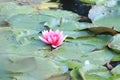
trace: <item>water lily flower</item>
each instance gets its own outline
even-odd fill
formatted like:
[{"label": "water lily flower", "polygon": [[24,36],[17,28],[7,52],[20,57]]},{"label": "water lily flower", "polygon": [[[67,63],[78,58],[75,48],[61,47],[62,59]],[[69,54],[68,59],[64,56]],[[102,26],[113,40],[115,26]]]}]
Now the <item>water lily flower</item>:
[{"label": "water lily flower", "polygon": [[65,39],[66,39],[67,35],[64,36],[62,30],[61,32],[58,30],[54,31],[50,29],[50,30],[43,31],[42,34],[43,37],[39,36],[40,40],[41,40],[47,44],[51,45],[52,48],[55,48],[61,45]]}]

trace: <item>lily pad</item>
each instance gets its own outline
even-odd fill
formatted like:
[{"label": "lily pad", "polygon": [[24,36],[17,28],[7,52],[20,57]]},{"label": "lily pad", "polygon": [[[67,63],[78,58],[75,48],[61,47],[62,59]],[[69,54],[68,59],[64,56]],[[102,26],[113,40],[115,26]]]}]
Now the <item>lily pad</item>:
[{"label": "lily pad", "polygon": [[[111,61],[110,60],[113,56],[112,57],[112,52],[109,52],[107,49],[108,53],[107,52],[103,50],[104,51],[93,52],[93,54],[91,53],[91,58],[90,57],[90,52],[91,52],[94,50],[96,49],[100,49],[105,43],[106,44],[107,41],[106,38],[107,40],[106,36],[103,40],[103,38],[96,38],[92,37],[94,38],[84,38],[78,39],[72,40],[74,39],[70,40],[68,39],[67,41],[69,42],[66,42],[62,45],[56,49],[51,52],[50,51],[50,55],[54,57],[59,57],[62,61],[62,59],[65,60],[71,60],[73,59],[83,61],[87,59],[87,58],[93,60],[93,61],[99,60],[99,58],[98,60],[99,56],[105,56],[101,58],[100,57],[100,62],[96,62],[94,63],[103,64],[101,65],[105,64],[107,58],[107,61]],[[96,56],[96,59],[94,60],[94,58],[92,58],[93,55],[97,55]],[[103,44],[101,44],[102,42]],[[98,55],[98,59],[97,57]],[[105,57],[106,55],[106,59]]]},{"label": "lily pad", "polygon": [[27,44],[25,43],[30,41],[31,42],[30,40],[32,39],[30,38],[36,38],[34,36],[38,35],[38,33],[46,29],[44,26],[45,23],[48,23],[49,26],[53,26],[57,24],[54,22],[58,20],[56,18],[44,15],[17,15],[12,17],[8,20],[11,22],[9,22],[11,25],[13,29],[12,30],[15,34],[16,35],[16,39],[18,42],[18,43],[22,44],[20,43],[25,44]]},{"label": "lily pad", "polygon": [[[63,10],[41,10],[39,11],[41,15],[42,14],[53,16],[59,19],[62,18],[64,18],[70,20],[75,20],[76,21],[80,19],[80,16],[72,12]],[[54,14],[55,13],[57,14]]]},{"label": "lily pad", "polygon": [[79,38],[81,38],[84,37],[82,38],[92,36],[93,34],[89,32],[85,31],[64,31],[64,34],[69,36],[67,37],[70,38],[75,38],[73,39]]},{"label": "lily pad", "polygon": [[111,71],[113,75],[120,75],[120,70],[119,72],[120,68],[120,65],[117,65],[116,67],[111,70],[113,71]]},{"label": "lily pad", "polygon": [[80,77],[78,69],[73,69],[70,73],[71,76],[73,80],[82,80],[81,75]]},{"label": "lily pad", "polygon": [[20,6],[13,2],[6,2],[8,3],[4,2],[0,2],[0,15],[5,15],[9,17],[17,14],[28,14],[33,13],[34,14],[37,10],[31,7],[26,5],[27,6]]},{"label": "lily pad", "polygon": [[[1,63],[3,63],[4,68],[6,69],[3,69],[9,73],[5,73],[8,74],[10,77],[15,78],[19,80],[23,80],[31,78],[29,79],[31,80],[39,80],[37,79],[44,80],[51,80],[51,77],[54,80],[61,80],[59,79],[65,80],[70,76],[66,75],[68,74],[63,72],[58,68],[60,67],[56,65],[52,60],[48,59],[44,59],[40,57],[26,56],[19,56],[11,54],[12,55],[1,55],[0,61],[1,59],[3,62],[0,62]],[[32,79],[31,77],[32,75]]]},{"label": "lily pad", "polygon": [[1,14],[0,19],[0,27],[10,27],[10,24],[9,24],[7,16],[2,16]]},{"label": "lily pad", "polygon": [[109,45],[108,44],[109,48],[110,48],[115,51],[119,53],[120,51],[120,45],[119,47],[120,43],[119,45],[120,41],[120,34],[118,34],[114,36],[113,39]]},{"label": "lily pad", "polygon": [[99,79],[100,80],[104,80],[108,79],[111,75],[107,69],[105,67],[96,65],[89,63],[91,64],[87,64],[83,66],[83,67],[79,69],[79,72],[83,79],[84,80],[98,80]]},{"label": "lily pad", "polygon": [[1,33],[0,38],[0,49],[1,53],[0,51],[1,55],[3,52],[7,52],[8,51],[9,53],[10,49],[10,48],[14,48],[15,45],[17,45],[17,42],[16,42],[14,33],[11,31],[11,28],[6,27],[4,28],[0,28],[0,35]]},{"label": "lily pad", "polygon": [[[11,72],[13,72],[18,73],[16,72],[21,73],[28,72],[34,70],[36,68],[36,64],[35,59],[36,58],[32,57],[28,56],[30,57],[26,56],[28,57],[23,56],[11,55],[6,56],[8,55],[1,55],[1,60],[4,62],[2,62],[6,70],[6,71]],[[31,64],[32,64],[32,65],[31,66]],[[9,65],[9,66],[8,67],[8,65]],[[24,66],[23,67],[23,65],[24,65]]]},{"label": "lily pad", "polygon": [[[85,59],[88,60],[93,64],[99,65],[103,65],[110,61],[113,57],[113,53],[110,51],[106,49],[104,50],[102,50],[91,52],[87,54]],[[94,56],[96,57],[93,57]]]},{"label": "lily pad", "polygon": [[59,68],[55,63],[48,59],[44,59],[36,58],[38,65],[38,66],[34,71],[33,70],[31,74],[30,72],[30,75],[36,77],[37,79],[44,80],[61,80],[59,79],[66,80],[68,77],[68,75],[64,75],[64,73],[63,72],[59,70]]},{"label": "lily pad", "polygon": [[119,29],[120,25],[119,27],[120,23],[119,22],[120,18],[119,11],[117,10],[112,10],[111,12],[109,11],[105,12],[105,13],[98,16],[93,20],[93,24],[98,25],[96,26],[100,26],[112,28],[117,31],[120,31],[120,27]]}]

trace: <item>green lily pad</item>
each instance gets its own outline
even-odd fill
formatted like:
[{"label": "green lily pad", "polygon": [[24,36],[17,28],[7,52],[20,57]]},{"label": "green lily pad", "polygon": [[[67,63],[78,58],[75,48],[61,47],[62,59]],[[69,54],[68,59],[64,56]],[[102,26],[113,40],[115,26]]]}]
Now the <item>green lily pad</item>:
[{"label": "green lily pad", "polygon": [[99,80],[97,79],[101,80],[105,80],[108,79],[111,75],[107,69],[105,67],[96,65],[89,63],[90,64],[85,64],[81,69],[80,67],[79,72],[83,79],[84,80]]},{"label": "green lily pad", "polygon": [[[39,80],[37,79],[44,80],[53,80],[51,79],[56,80],[60,80],[60,79],[65,80],[69,77],[66,72],[65,74],[62,70],[60,70],[59,66],[57,66],[52,60],[48,59],[44,59],[40,57],[28,56],[21,56],[10,54],[12,55],[1,55],[0,62],[0,64],[2,63],[4,67],[4,70],[8,72],[9,73],[5,73],[8,74],[11,78],[15,78],[19,80],[23,80],[31,78],[29,79],[32,80]],[[32,79],[31,77],[32,75]]]},{"label": "green lily pad", "polygon": [[[110,61],[113,56],[112,52],[111,52],[108,50],[104,50],[92,52],[92,51],[96,49],[100,49],[105,43],[106,45],[107,40],[106,39],[108,38],[104,37],[102,38],[98,37],[100,38],[96,38],[92,37],[94,38],[85,38],[77,39],[73,40],[67,39],[68,42],[63,43],[63,45],[62,45],[56,49],[51,52],[50,53],[51,56],[56,57],[59,59],[67,60],[71,60],[73,59],[83,61],[87,59],[90,59],[91,61],[93,60],[94,62],[93,63],[102,65],[106,63],[104,62]],[[95,54],[96,56],[95,58],[97,59],[92,58]],[[99,58],[100,56],[104,56],[103,57]],[[98,63],[97,61],[98,59]],[[102,43],[104,44],[101,44]],[[91,59],[90,57],[91,56]]]},{"label": "green lily pad", "polygon": [[42,15],[38,14],[39,15],[31,14],[27,15],[23,14],[19,15],[17,15],[10,18],[9,21],[9,22],[13,28],[14,29],[28,29],[32,30],[41,31],[47,27],[44,26],[48,26],[47,28],[51,29],[49,28],[56,29],[70,31],[70,30],[74,31],[72,30],[78,30],[85,29],[89,25],[91,24],[85,23],[81,23],[74,21],[70,20],[62,19],[62,22],[60,19],[54,18],[56,17],[40,14]]},{"label": "green lily pad", "polygon": [[70,72],[70,76],[71,76],[73,80],[82,80],[81,75],[80,77],[78,69],[74,69]]},{"label": "green lily pad", "polygon": [[113,76],[106,80],[120,80],[120,76],[119,78],[120,75],[117,75]]},{"label": "green lily pad", "polygon": [[93,20],[93,24],[98,25],[96,26],[100,26],[112,28],[117,31],[120,31],[120,30],[119,26],[120,28],[119,24],[120,26],[119,19],[120,21],[120,16],[119,11],[115,10],[113,10],[110,12],[108,11],[103,14],[102,14],[98,16]]},{"label": "green lily pad", "polygon": [[[47,45],[41,41],[38,37],[37,35],[35,39],[30,39],[28,42],[27,40],[25,45],[25,42],[23,45],[19,44],[18,43],[16,40],[16,36],[15,35],[12,31],[11,28],[6,27],[4,28],[0,28],[0,35],[1,33],[0,38],[1,36],[0,41],[1,39],[0,44],[0,52],[1,50],[0,54],[11,54],[9,53],[21,54],[22,55],[23,54],[36,55],[36,54],[40,56],[40,55],[37,53],[42,52],[42,54],[47,53],[49,53],[50,49],[49,45]],[[20,39],[22,39],[21,37]]]},{"label": "green lily pad", "polygon": [[9,21],[9,22],[13,28],[14,29],[23,30],[27,30],[25,29],[30,30],[31,30],[39,32],[45,29],[44,26],[46,24],[48,24],[48,26],[52,26],[56,25],[58,20],[55,18],[50,16],[42,15],[28,14],[19,14],[21,15],[16,15],[10,18]]},{"label": "green lily pad", "polygon": [[74,21],[70,20],[62,19],[62,22],[60,22],[60,19],[58,25],[51,27],[49,28],[62,30],[65,31],[63,30],[70,31],[75,31],[73,30],[77,31],[81,30],[86,29],[86,26],[87,28],[89,24],[87,23],[82,23],[81,21],[81,23]]},{"label": "green lily pad", "polygon": [[[81,57],[82,56],[86,54],[88,53],[86,52],[92,51],[95,47],[95,46],[87,44],[85,46],[82,42],[81,44],[79,40],[75,40],[73,43],[73,41],[68,43],[65,43],[60,47],[56,49],[49,53],[52,55],[52,54],[58,56],[63,57],[63,59],[80,59]],[[69,46],[71,47],[68,47]],[[82,46],[82,47],[81,48],[81,46]]]},{"label": "green lily pad", "polygon": [[64,34],[69,36],[66,37],[77,39],[75,38],[81,38],[84,37],[82,38],[89,36],[87,37],[94,35],[92,33],[85,31],[64,31]]},{"label": "green lily pad", "polygon": [[0,49],[1,53],[0,51],[1,55],[3,52],[7,52],[8,51],[9,53],[9,49],[15,47],[13,46],[17,45],[17,42],[16,42],[14,33],[12,32],[10,28],[6,27],[4,28],[0,28],[0,35],[1,33],[0,38]]},{"label": "green lily pad", "polygon": [[108,46],[110,48],[115,51],[119,53],[120,51],[120,46],[119,48],[120,43],[119,45],[120,41],[120,34],[118,34],[114,36],[112,41],[111,42]]},{"label": "green lily pad", "polygon": [[[92,64],[103,65],[107,63],[107,62],[111,62],[110,61],[113,57],[113,53],[110,51],[106,49],[104,50],[102,50],[91,52],[87,54],[85,59],[90,61]],[[93,57],[94,56],[96,57]]]},{"label": "green lily pad", "polygon": [[5,69],[4,65],[3,67],[3,63],[4,62],[0,61],[0,67],[1,65],[0,70],[0,80],[12,80],[10,79],[8,74],[6,74],[7,72]]},{"label": "green lily pad", "polygon": [[114,57],[113,56],[112,61],[120,61],[120,54],[117,53],[113,51]]},{"label": "green lily pad", "polygon": [[113,71],[111,71],[113,75],[120,75],[120,70],[119,72],[120,68],[120,65],[117,65],[116,67],[111,70]]},{"label": "green lily pad", "polygon": [[[46,25],[50,28],[57,29],[68,32],[69,34],[66,34],[69,35],[70,33],[71,36],[70,37],[76,38],[82,36],[84,33],[84,35],[88,35],[88,33],[86,32],[80,31],[82,32],[73,31],[74,30],[80,30],[85,28],[90,24],[86,23],[81,23],[69,20],[65,20],[64,18],[62,25],[61,23],[61,26],[57,26],[59,25],[59,19],[56,18],[51,16],[43,15],[36,15],[30,14],[32,15],[28,14],[30,15],[24,15],[20,14],[22,15],[18,15],[11,17],[9,20],[9,24],[10,22],[12,29],[13,27],[12,31],[15,33],[17,42],[20,44],[27,44],[31,42],[32,40],[30,39],[35,39],[35,36],[37,36],[39,32],[40,32],[46,29],[45,25],[46,27]],[[71,31],[73,32],[71,32],[69,33],[70,30]],[[68,27],[70,28],[67,28]]]},{"label": "green lily pad", "polygon": [[65,76],[65,73],[61,71],[60,72],[59,66],[58,66],[53,62],[51,60],[47,59],[36,58],[37,61],[36,62],[38,63],[38,67],[33,71],[32,70],[32,74],[31,72],[29,73],[30,75],[35,77],[40,80],[46,80],[44,79],[49,80],[61,80],[59,79],[66,80],[68,77],[67,73]]},{"label": "green lily pad", "polygon": [[[17,56],[18,55],[7,55],[9,56],[5,55],[1,55],[1,60],[4,62],[2,62],[6,70],[7,71],[11,72],[15,72],[22,73],[31,71],[35,69],[36,65],[35,58],[33,57]],[[32,65],[31,66],[31,64],[32,64]],[[8,67],[8,65],[9,65],[9,66]],[[24,65],[24,66],[23,67],[23,65]],[[28,68],[28,66],[29,66],[29,67]]]},{"label": "green lily pad", "polygon": [[70,20],[75,20],[76,21],[80,19],[80,16],[76,14],[69,11],[61,10],[41,10],[39,11],[41,15],[42,14],[53,16],[59,19],[62,18],[64,18]]},{"label": "green lily pad", "polygon": [[0,27],[10,27],[10,24],[9,24],[7,16],[0,16]]},{"label": "green lily pad", "polygon": [[18,14],[28,14],[33,13],[33,14],[38,10],[35,10],[35,9],[31,7],[26,5],[27,6],[20,6],[13,2],[0,2],[0,15],[5,15],[10,17],[11,16]]},{"label": "green lily pad", "polygon": [[38,33],[46,29],[44,26],[44,25],[46,22],[49,23],[49,26],[57,25],[55,24],[54,24],[57,19],[56,18],[44,15],[17,15],[12,17],[9,19],[11,25],[13,29],[12,29],[16,36],[16,40],[17,40],[19,44],[26,44],[30,42],[32,42],[30,41],[36,37],[34,36],[38,36]]}]

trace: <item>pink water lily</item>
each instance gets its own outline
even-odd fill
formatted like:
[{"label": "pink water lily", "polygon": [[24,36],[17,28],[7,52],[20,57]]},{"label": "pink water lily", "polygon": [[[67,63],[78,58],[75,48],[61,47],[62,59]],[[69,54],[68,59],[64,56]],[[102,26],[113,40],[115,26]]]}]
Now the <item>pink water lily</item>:
[{"label": "pink water lily", "polygon": [[40,39],[44,42],[50,45],[51,45],[51,47],[55,48],[61,45],[67,36],[68,35],[63,36],[63,32],[61,30],[61,32],[58,30],[54,31],[50,29],[49,31],[47,30],[42,32],[42,36],[44,37],[39,36]]}]

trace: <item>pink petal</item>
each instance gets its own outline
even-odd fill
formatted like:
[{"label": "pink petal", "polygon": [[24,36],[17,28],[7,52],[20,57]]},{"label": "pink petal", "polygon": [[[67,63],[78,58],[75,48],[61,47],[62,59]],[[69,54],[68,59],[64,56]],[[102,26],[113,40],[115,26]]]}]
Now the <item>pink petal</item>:
[{"label": "pink petal", "polygon": [[53,42],[55,42],[57,41],[57,37],[53,37],[52,41],[53,39]]},{"label": "pink petal", "polygon": [[60,37],[61,36],[61,32],[58,30],[56,30],[55,33],[57,35]]},{"label": "pink petal", "polygon": [[47,37],[48,33],[48,31],[43,31],[42,34],[44,38]]},{"label": "pink petal", "polygon": [[50,43],[45,39],[40,36],[39,35],[39,39],[48,44]]},{"label": "pink petal", "polygon": [[61,32],[58,30],[56,30],[55,33],[58,34]]},{"label": "pink petal", "polygon": [[51,28],[49,31],[50,36],[51,35],[54,34],[54,30],[53,32]]},{"label": "pink petal", "polygon": [[63,36],[65,37],[61,36],[57,44],[60,45],[61,45],[67,36],[68,35]]},{"label": "pink petal", "polygon": [[53,48],[55,48],[59,46],[52,45]]},{"label": "pink petal", "polygon": [[50,44],[54,43],[53,42],[52,38],[49,36],[48,35],[47,39]]}]

